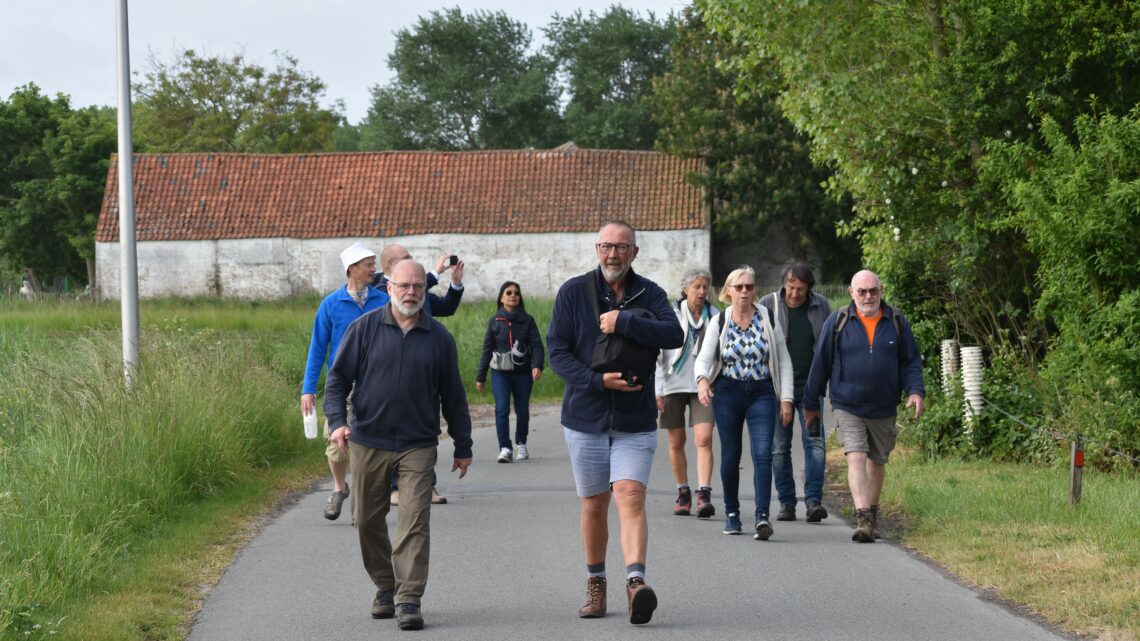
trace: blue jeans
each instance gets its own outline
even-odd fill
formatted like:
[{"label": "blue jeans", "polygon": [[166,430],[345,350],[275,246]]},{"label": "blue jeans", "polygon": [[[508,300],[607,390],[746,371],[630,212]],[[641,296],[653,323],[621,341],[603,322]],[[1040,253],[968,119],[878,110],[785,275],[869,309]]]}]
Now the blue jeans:
[{"label": "blue jeans", "polygon": [[526,445],[529,430],[529,402],[533,385],[531,368],[517,368],[510,371],[490,370],[492,389],[495,405],[496,430],[500,448],[512,449],[509,425],[510,401],[513,395],[515,406],[516,423],[515,442]]},{"label": "blue jeans", "polygon": [[[805,460],[804,465],[804,498],[806,503],[821,502],[825,465],[825,431],[821,422],[820,436],[813,438],[809,436],[806,428],[802,399],[797,399],[794,405],[799,418]],[[792,424],[786,427],[777,423],[773,440],[773,457],[772,466],[779,502],[783,505],[795,505],[797,501],[791,454],[793,433],[795,422],[794,418]]]},{"label": "blue jeans", "polygon": [[738,381],[719,376],[716,381],[713,403],[716,425],[722,448],[720,469],[726,513],[739,513],[740,505],[739,496],[740,464],[744,423],[747,422],[754,472],[753,479],[756,502],[755,519],[767,518],[771,501],[773,432],[778,419],[777,402],[771,381]]}]

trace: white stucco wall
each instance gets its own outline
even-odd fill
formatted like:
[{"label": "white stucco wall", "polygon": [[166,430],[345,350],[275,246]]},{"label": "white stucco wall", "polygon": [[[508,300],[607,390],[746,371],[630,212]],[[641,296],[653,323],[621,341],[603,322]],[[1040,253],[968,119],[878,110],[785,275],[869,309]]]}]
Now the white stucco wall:
[{"label": "white stucco wall", "polygon": [[[399,243],[430,270],[443,253],[454,251],[466,264],[464,300],[493,298],[504,280],[518,281],[527,297],[552,298],[563,281],[596,266],[596,232],[584,234],[563,233],[496,235],[454,234],[379,238],[298,240],[285,238],[206,241],[169,241],[141,242],[137,244],[139,292],[141,298],[212,295],[250,299],[273,299],[314,292],[327,293],[345,282],[338,254],[353,242],[362,242],[378,254],[386,244]],[[710,267],[710,234],[706,229],[663,232],[638,232],[639,253],[633,269],[661,284],[672,295],[678,294],[681,275],[691,266]],[[120,290],[118,243],[96,243],[97,278],[103,298],[118,299]]]}]

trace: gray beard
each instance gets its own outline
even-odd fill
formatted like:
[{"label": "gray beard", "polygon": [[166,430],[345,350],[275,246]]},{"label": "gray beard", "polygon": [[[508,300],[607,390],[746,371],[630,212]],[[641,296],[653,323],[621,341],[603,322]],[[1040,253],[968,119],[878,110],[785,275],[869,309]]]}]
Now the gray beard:
[{"label": "gray beard", "polygon": [[629,266],[627,266],[616,271],[604,265],[601,265],[601,270],[606,281],[611,285],[620,282],[628,274]]},{"label": "gray beard", "polygon": [[424,304],[424,300],[420,300],[414,307],[413,309],[408,309],[402,304],[397,302],[394,306],[397,313],[406,318],[411,318],[416,316],[422,309]]}]

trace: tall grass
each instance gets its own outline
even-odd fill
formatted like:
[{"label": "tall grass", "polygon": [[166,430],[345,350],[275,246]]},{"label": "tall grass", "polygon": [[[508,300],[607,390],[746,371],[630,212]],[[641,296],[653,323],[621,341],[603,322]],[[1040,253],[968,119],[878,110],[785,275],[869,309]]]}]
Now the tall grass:
[{"label": "tall grass", "polygon": [[[9,365],[0,385],[0,568],[0,638],[34,638],[52,631],[60,616],[59,607],[114,571],[115,563],[157,523],[176,518],[179,508],[238,482],[277,460],[298,456],[307,450],[295,417],[299,370],[255,354],[274,354],[265,336],[207,331],[192,332],[176,329],[144,331],[139,373],[131,390],[123,386],[118,332],[101,330],[52,336],[14,337],[10,331],[0,331],[0,361]],[[306,348],[302,341],[283,332],[293,354]]]}]

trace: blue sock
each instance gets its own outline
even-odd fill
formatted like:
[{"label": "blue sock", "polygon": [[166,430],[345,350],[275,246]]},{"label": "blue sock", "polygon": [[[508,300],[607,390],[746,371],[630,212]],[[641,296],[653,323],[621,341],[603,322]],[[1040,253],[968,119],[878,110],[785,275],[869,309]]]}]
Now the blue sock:
[{"label": "blue sock", "polygon": [[638,577],[637,578],[645,579],[645,565],[640,563],[634,563],[626,566],[627,572],[627,579]]},{"label": "blue sock", "polygon": [[587,564],[588,577],[599,577],[606,578],[605,562],[597,564]]}]

